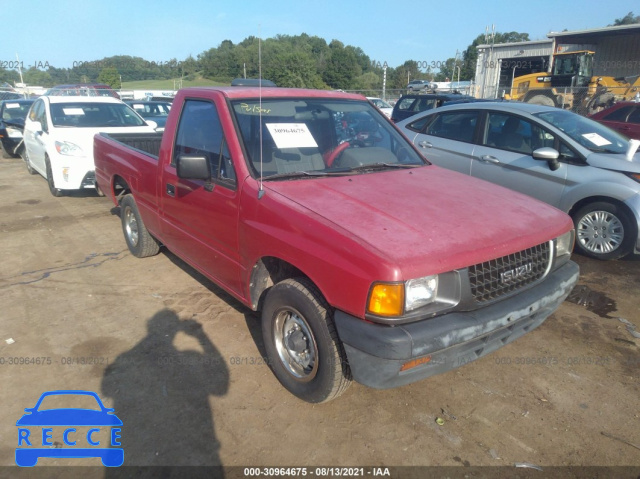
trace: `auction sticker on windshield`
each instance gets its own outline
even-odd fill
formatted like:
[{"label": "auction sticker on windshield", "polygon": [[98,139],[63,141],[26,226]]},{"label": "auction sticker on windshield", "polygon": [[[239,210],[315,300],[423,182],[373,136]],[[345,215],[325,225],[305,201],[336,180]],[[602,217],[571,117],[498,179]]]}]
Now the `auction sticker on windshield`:
[{"label": "auction sticker on windshield", "polygon": [[[80,390],[58,390],[43,393],[33,408],[25,408],[25,414],[15,423],[18,427],[18,446],[15,451],[15,462],[20,467],[34,467],[40,458],[100,458],[104,466],[113,467],[121,466],[124,461],[124,452],[121,446],[121,432],[123,423],[114,413],[114,408],[106,408],[99,397],[95,392]],[[71,404],[77,407],[62,407]]]},{"label": "auction sticker on windshield", "polygon": [[289,148],[319,147],[305,123],[267,123],[266,125],[278,149]]},{"label": "auction sticker on windshield", "polygon": [[590,133],[588,134],[583,134],[582,136],[589,141],[597,146],[600,146],[611,145],[611,142],[606,139],[598,134],[596,133]]}]

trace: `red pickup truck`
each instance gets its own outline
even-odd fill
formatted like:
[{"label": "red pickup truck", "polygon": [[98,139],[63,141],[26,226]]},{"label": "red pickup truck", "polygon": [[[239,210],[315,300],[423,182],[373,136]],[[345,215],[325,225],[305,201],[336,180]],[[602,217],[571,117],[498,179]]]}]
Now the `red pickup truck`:
[{"label": "red pickup truck", "polygon": [[486,355],[537,327],[563,302],[578,279],[578,266],[569,259],[574,239],[572,220],[567,215],[541,202],[500,187],[431,165],[371,103],[359,95],[315,90],[231,87],[182,89],[175,98],[163,135],[147,134],[96,135],[94,147],[97,186],[119,206],[124,235],[131,253],[139,257],[154,255],[165,246],[253,310],[261,310],[264,344],[273,373],[290,392],[308,402],[324,402],[339,396],[353,379],[370,387],[389,389],[458,367]]}]

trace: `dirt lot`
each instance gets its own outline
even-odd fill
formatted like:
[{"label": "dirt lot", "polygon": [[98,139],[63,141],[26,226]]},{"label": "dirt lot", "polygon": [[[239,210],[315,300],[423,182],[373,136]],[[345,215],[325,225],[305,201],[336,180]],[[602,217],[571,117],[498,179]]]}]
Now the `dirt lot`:
[{"label": "dirt lot", "polygon": [[[364,475],[371,475],[371,466],[458,466],[442,470],[450,477],[468,466],[504,466],[497,474],[509,478],[536,469],[514,468],[518,462],[538,466],[635,466],[617,477],[636,477],[640,472],[640,342],[618,318],[626,319],[640,329],[640,257],[603,264],[575,255],[581,266],[581,281],[573,296],[538,329],[492,355],[448,373],[398,389],[378,391],[355,384],[337,401],[314,406],[301,402],[281,387],[264,362],[258,317],[168,252],[144,260],[133,257],[125,246],[117,211],[107,199],[88,193],[59,198],[50,196],[44,178],[29,175],[20,159],[0,162],[0,222],[2,262],[0,285],[0,466],[13,466],[17,437],[16,422],[45,390],[76,389],[96,391],[124,422],[122,438],[126,465],[307,466],[311,476],[317,466],[364,466]],[[35,469],[58,465],[92,465],[98,478],[106,474],[98,459],[41,459]],[[390,469],[391,477],[404,477],[416,469]],[[51,477],[71,477],[70,470],[52,468]],[[1,467],[0,476],[14,476],[16,467]],[[243,468],[226,472],[243,477]]]}]

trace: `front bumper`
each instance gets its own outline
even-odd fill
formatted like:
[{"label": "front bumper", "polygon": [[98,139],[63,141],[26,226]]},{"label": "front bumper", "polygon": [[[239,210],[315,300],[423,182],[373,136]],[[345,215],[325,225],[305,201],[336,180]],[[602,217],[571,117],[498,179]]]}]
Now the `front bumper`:
[{"label": "front bumper", "polygon": [[95,178],[93,158],[78,156],[69,156],[52,153],[50,157],[52,172],[56,188],[63,190],[78,190],[88,188],[95,188]]},{"label": "front bumper", "polygon": [[[346,353],[353,377],[358,382],[369,387],[384,389],[408,384],[461,366],[488,354],[511,342],[540,325],[567,297],[577,282],[579,274],[579,265],[570,261],[548,275],[541,283],[504,300],[470,312],[454,312],[413,323],[391,326],[367,322],[340,311],[335,312],[335,324]],[[422,364],[401,372],[403,364],[416,359]]]}]

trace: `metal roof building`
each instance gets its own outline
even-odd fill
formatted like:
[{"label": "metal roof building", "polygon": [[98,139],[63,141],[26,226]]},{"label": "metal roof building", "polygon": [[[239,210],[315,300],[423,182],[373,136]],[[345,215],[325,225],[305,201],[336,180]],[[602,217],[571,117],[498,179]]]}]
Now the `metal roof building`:
[{"label": "metal roof building", "polygon": [[475,80],[476,86],[476,96],[484,98],[500,97],[503,91],[509,90],[513,78],[530,73],[550,71],[554,53],[567,52],[579,50],[590,50],[595,52],[594,61],[594,75],[618,77],[640,75],[640,24],[619,26],[577,31],[553,32],[547,33],[548,40],[499,44],[491,45],[487,44],[478,46],[478,55]]}]

